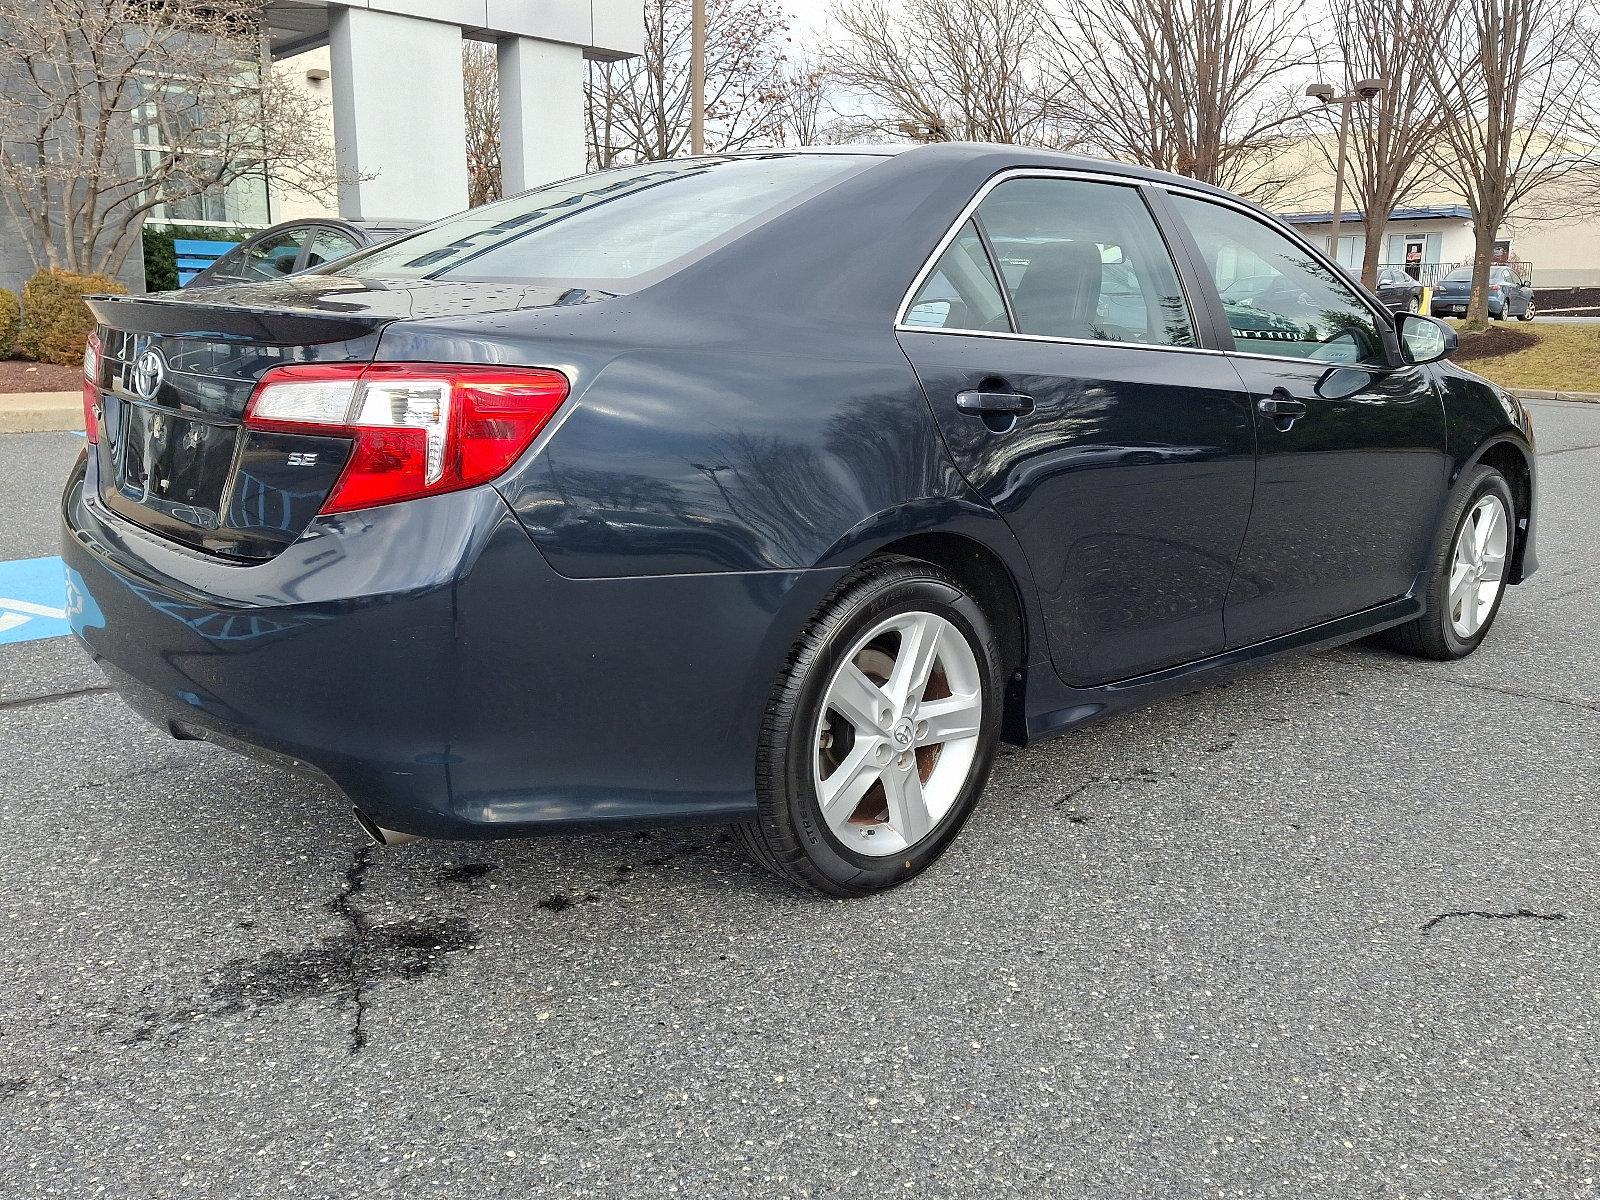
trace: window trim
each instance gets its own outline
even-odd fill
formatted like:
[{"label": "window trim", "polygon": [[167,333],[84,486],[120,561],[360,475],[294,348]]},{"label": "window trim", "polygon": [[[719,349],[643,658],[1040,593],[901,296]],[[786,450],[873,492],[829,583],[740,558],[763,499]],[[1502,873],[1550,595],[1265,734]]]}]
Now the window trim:
[{"label": "window trim", "polygon": [[[893,326],[895,333],[904,332],[1013,339],[1041,343],[1217,355],[1229,352],[1200,345],[1178,346],[1104,339],[1066,337],[1016,332],[1007,286],[989,247],[988,236],[976,214],[984,199],[1002,183],[1022,177],[1097,183],[1129,189],[1150,219],[1166,251],[1183,295],[1195,339],[1203,339],[1200,306],[1196,304],[1185,269],[1160,218],[1145,199],[1142,189],[1151,181],[1101,171],[1046,167],[1017,167],[1004,169],[989,178],[963,208],[914,277],[897,307]],[[910,325],[905,320],[912,301],[936,268],[939,261],[969,219],[974,220],[999,281],[1013,330],[1004,332]]]},{"label": "window trim", "polygon": [[[1180,182],[1129,176],[1102,170],[1030,166],[1005,168],[989,178],[962,209],[913,278],[897,307],[893,327],[895,332],[1005,338],[1064,345],[1111,346],[1140,350],[1234,356],[1270,361],[1315,364],[1316,360],[1286,355],[1274,355],[1238,349],[1226,324],[1216,330],[1216,287],[1208,272],[1192,260],[1193,236],[1177,211],[1163,212],[1144,199],[1143,190],[1147,188],[1172,196],[1180,195],[1230,208],[1285,236],[1344,281],[1372,314],[1390,360],[1381,369],[1393,369],[1398,355],[1392,315],[1305,238],[1251,204],[1234,196],[1186,186]],[[1154,221],[1176,270],[1197,338],[1227,336],[1229,347],[1159,345],[1008,332],[950,329],[910,325],[904,321],[911,302],[965,222],[974,216],[985,197],[1003,182],[1016,178],[1051,178],[1109,184],[1134,189]],[[1196,304],[1195,287],[1207,291],[1202,303]],[[1181,235],[1182,247],[1172,246],[1173,233]]]}]

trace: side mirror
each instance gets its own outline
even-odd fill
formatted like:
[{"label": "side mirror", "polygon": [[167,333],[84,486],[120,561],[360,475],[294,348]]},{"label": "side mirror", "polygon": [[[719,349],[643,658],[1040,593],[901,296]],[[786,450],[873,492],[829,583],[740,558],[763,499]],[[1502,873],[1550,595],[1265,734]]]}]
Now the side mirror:
[{"label": "side mirror", "polygon": [[1421,365],[1443,359],[1457,348],[1458,339],[1454,329],[1442,321],[1416,313],[1403,312],[1398,315],[1396,328],[1403,355],[1409,363]]}]

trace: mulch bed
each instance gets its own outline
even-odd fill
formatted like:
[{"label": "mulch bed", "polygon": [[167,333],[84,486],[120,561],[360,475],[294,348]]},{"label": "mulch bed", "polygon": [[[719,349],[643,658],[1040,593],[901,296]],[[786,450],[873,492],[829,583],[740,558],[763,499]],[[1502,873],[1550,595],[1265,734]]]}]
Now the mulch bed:
[{"label": "mulch bed", "polygon": [[79,390],[82,382],[82,368],[76,365],[65,366],[12,359],[0,361],[0,394],[8,394]]},{"label": "mulch bed", "polygon": [[1492,327],[1486,331],[1460,335],[1458,350],[1451,355],[1452,361],[1465,362],[1503,356],[1531,347],[1539,341],[1537,334],[1508,328]]}]

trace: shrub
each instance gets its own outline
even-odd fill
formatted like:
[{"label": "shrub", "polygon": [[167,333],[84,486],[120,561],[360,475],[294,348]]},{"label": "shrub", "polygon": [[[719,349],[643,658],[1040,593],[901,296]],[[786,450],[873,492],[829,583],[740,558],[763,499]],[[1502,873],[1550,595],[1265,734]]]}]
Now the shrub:
[{"label": "shrub", "polygon": [[147,223],[142,230],[142,238],[146,287],[151,292],[175,290],[179,288],[177,257],[174,244],[177,240],[228,241],[239,243],[260,230],[253,228],[235,228],[168,226],[158,226]]},{"label": "shrub", "polygon": [[0,359],[10,358],[15,354],[20,317],[19,301],[16,294],[0,288]]},{"label": "shrub", "polygon": [[127,289],[117,280],[102,275],[80,275],[49,269],[38,271],[22,289],[19,345],[24,354],[40,361],[70,366],[82,359],[88,335],[94,329],[94,319],[81,299],[85,294],[124,293]]}]

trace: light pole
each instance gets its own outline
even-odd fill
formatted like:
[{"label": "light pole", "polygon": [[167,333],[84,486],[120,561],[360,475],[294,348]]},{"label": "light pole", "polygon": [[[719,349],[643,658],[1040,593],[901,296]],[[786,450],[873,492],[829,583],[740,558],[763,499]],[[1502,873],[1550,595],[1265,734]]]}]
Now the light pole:
[{"label": "light pole", "polygon": [[705,153],[705,59],[706,19],[705,0],[692,0],[691,76],[692,105],[691,114],[691,151],[695,156]]},{"label": "light pole", "polygon": [[1338,262],[1338,242],[1342,211],[1344,178],[1346,167],[1348,131],[1351,109],[1355,104],[1369,102],[1383,91],[1386,82],[1380,78],[1358,81],[1347,95],[1339,96],[1331,85],[1324,83],[1313,83],[1306,88],[1305,94],[1325,105],[1339,105],[1341,109],[1339,140],[1331,229],[1327,249],[1334,261]]}]

